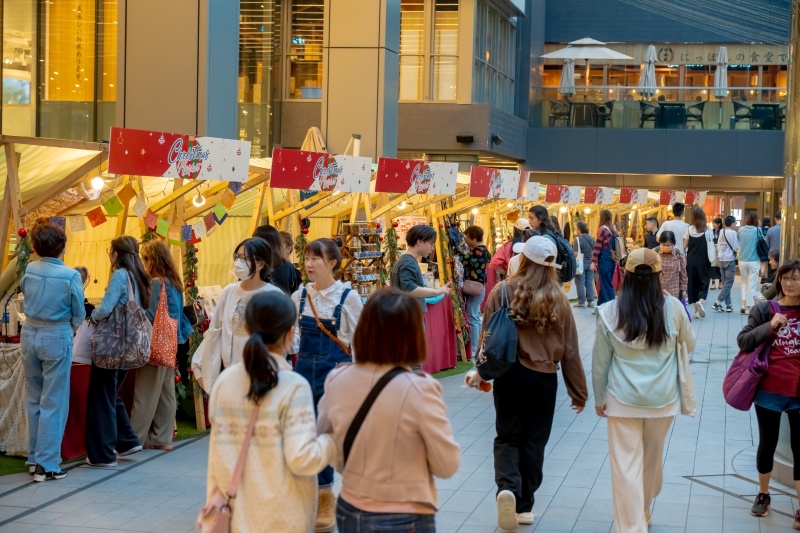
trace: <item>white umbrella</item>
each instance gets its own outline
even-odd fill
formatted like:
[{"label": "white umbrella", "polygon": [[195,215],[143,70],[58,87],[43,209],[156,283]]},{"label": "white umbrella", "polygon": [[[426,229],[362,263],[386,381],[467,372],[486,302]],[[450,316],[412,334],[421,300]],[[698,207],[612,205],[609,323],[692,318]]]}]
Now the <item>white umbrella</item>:
[{"label": "white umbrella", "polygon": [[657,81],[655,75],[655,64],[657,60],[656,50],[654,45],[650,44],[647,49],[644,58],[644,67],[642,71],[638,92],[642,95],[648,97],[652,97],[656,92]]},{"label": "white umbrella", "polygon": [[567,47],[542,55],[541,58],[552,59],[581,59],[585,60],[586,71],[585,74],[585,88],[584,97],[588,88],[590,67],[589,60],[629,60],[633,58],[624,54],[617,52],[606,47],[604,43],[587,37],[569,43]]},{"label": "white umbrella", "polygon": [[574,59],[566,58],[564,61],[564,65],[562,69],[559,92],[563,95],[571,96],[576,93],[574,81]]},{"label": "white umbrella", "polygon": [[714,88],[715,86],[714,94],[716,98],[721,99],[725,98],[728,93],[727,77],[728,57],[727,49],[725,46],[721,46],[718,53],[717,64],[714,80]]},{"label": "white umbrella", "polygon": [[[718,99],[722,99],[726,98],[728,93],[727,77],[728,55],[726,46],[720,46],[717,59],[717,65],[714,78],[714,96]],[[722,129],[722,103],[719,103],[719,129]]]}]

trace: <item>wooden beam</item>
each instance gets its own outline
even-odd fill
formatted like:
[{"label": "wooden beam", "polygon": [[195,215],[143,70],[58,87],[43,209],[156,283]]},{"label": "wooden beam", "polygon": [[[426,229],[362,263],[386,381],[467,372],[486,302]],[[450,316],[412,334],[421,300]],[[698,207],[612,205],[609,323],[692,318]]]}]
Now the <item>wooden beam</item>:
[{"label": "wooden beam", "polygon": [[71,172],[54,185],[48,188],[48,190],[27,202],[23,206],[23,214],[26,214],[36,209],[48,201],[68,190],[85,177],[86,175],[102,165],[107,159],[107,151],[96,155]]},{"label": "wooden beam", "polygon": [[[123,208],[122,212],[117,215],[117,221],[115,237],[125,234],[128,215],[129,209],[130,200],[123,203]],[[126,185],[130,183],[129,179],[126,183]],[[115,190],[115,194],[119,193]]]},{"label": "wooden beam", "polygon": [[366,193],[362,195],[364,198],[364,205],[366,220],[369,221],[373,220],[372,212],[372,206],[371,197],[370,193]]},{"label": "wooden beam", "polygon": [[[205,192],[206,202],[202,207],[196,207],[186,202],[186,209],[184,213],[185,221],[202,215],[211,210],[221,198],[222,193],[228,188],[228,182],[222,182],[212,186]],[[244,185],[239,194],[241,194],[263,183],[269,179],[269,175],[260,174],[249,179]]]},{"label": "wooden beam", "polygon": [[[325,191],[321,191],[312,197],[305,200],[289,206],[275,213],[275,220],[276,222],[286,217],[298,212],[315,203],[326,199],[330,197],[332,193]],[[287,198],[292,195],[293,191],[290,190]]]},{"label": "wooden beam", "polygon": [[59,148],[88,150],[93,151],[108,151],[108,143],[102,143],[74,140],[56,139],[30,137],[3,135],[0,139],[3,143],[7,143],[36,146],[43,146]]},{"label": "wooden beam", "polygon": [[410,194],[402,194],[397,197],[378,207],[372,213],[373,217],[378,218],[387,212],[394,208],[401,203],[410,199]]},{"label": "wooden beam", "polygon": [[352,207],[350,217],[350,222],[355,222],[357,218],[359,207],[360,202],[361,204],[361,193],[355,193],[352,200]]},{"label": "wooden beam", "polygon": [[248,235],[253,235],[256,229],[259,225],[262,217],[262,211],[266,193],[269,187],[265,183],[259,186],[254,199],[254,205],[249,228],[247,234]]},{"label": "wooden beam", "polygon": [[22,219],[20,214],[22,209],[19,179],[19,165],[21,154],[15,150],[15,145],[12,143],[5,143],[4,147],[7,172],[7,186],[6,191],[9,195],[11,215],[13,222],[15,228],[22,228],[23,224]]},{"label": "wooden beam", "polygon": [[11,220],[10,213],[10,204],[9,183],[7,181],[0,209],[0,251],[2,254],[0,261],[3,272],[7,266],[9,261],[10,229]]},{"label": "wooden beam", "polygon": [[268,214],[269,223],[275,227],[275,215],[274,194],[273,190],[271,186],[267,185],[266,190],[267,216]]},{"label": "wooden beam", "polygon": [[485,203],[490,203],[493,201],[485,198],[476,198],[468,197],[453,204],[453,206],[442,211],[437,212],[436,216],[441,218],[457,212],[477,206],[479,207]]},{"label": "wooden beam", "polygon": [[173,185],[173,192],[148,207],[154,212],[157,212],[162,209],[169,206],[178,200],[183,198],[186,194],[197,188],[205,182],[202,180],[192,180],[188,183],[179,187],[177,185],[177,178]]}]

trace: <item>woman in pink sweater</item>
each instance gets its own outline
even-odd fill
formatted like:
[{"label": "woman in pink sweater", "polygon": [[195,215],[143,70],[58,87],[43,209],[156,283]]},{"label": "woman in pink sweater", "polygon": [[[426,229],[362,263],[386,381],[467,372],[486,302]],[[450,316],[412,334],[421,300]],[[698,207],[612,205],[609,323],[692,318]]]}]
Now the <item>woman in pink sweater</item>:
[{"label": "woman in pink sweater", "polygon": [[[337,506],[336,519],[339,533],[354,533],[389,526],[419,533],[434,532],[438,502],[433,476],[449,478],[457,471],[460,460],[460,449],[453,436],[439,382],[423,372],[411,372],[410,367],[425,362],[427,355],[421,308],[413,297],[394,289],[380,290],[369,298],[362,312],[353,340],[356,364],[342,364],[327,375],[325,393],[319,404],[318,433],[331,435],[344,453],[335,467],[344,479]],[[348,451],[345,440],[354,418],[375,384],[391,371],[394,376],[374,401]]]}]

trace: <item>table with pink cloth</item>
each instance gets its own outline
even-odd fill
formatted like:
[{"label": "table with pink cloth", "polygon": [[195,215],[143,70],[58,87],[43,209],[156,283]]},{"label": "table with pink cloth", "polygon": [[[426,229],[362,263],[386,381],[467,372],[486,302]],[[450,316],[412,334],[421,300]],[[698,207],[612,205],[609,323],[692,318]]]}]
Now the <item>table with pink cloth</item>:
[{"label": "table with pink cloth", "polygon": [[425,315],[425,321],[426,327],[425,332],[429,350],[427,361],[422,365],[422,369],[429,374],[433,374],[442,370],[457,367],[457,340],[450,296],[446,295],[441,301],[435,304],[427,304],[427,311]]}]

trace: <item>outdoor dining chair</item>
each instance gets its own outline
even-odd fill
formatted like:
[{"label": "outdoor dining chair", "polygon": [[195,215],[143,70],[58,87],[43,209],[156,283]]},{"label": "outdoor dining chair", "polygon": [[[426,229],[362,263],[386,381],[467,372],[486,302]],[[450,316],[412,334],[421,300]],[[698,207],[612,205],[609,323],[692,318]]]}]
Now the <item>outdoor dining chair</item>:
[{"label": "outdoor dining chair", "polygon": [[563,121],[565,126],[570,125],[571,107],[571,102],[561,102],[550,99],[551,107],[551,112],[549,116],[549,126],[554,127],[557,121]]},{"label": "outdoor dining chair", "polygon": [[612,120],[612,113],[615,102],[613,101],[608,101],[604,104],[597,104],[594,108],[594,122],[597,127],[606,127],[606,122],[613,127]]},{"label": "outdoor dining chair", "polygon": [[706,101],[703,101],[690,105],[687,109],[686,117],[687,123],[691,121],[699,122],[701,126],[701,129],[704,129],[703,114]]},{"label": "outdoor dining chair", "polygon": [[733,100],[734,114],[732,117],[731,125],[731,129],[735,129],[737,123],[744,120],[750,121],[752,114],[752,108],[742,103]]},{"label": "outdoor dining chair", "polygon": [[651,121],[655,124],[658,111],[657,106],[645,102],[643,101],[639,101],[641,113],[640,124],[640,128],[643,128],[646,121]]}]

